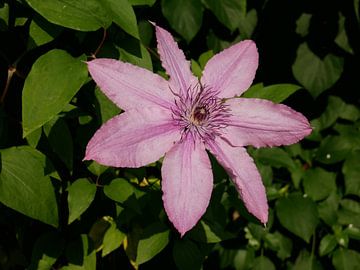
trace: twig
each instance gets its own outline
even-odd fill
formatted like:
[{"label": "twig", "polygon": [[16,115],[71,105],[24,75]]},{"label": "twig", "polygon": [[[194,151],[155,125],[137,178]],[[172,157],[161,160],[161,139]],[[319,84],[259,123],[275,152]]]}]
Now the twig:
[{"label": "twig", "polygon": [[14,74],[15,72],[16,74],[16,68],[12,66],[8,68],[8,74],[6,84],[3,92],[0,99],[0,104],[3,104],[9,88],[10,84],[11,81]]},{"label": "twig", "polygon": [[103,28],[103,36],[101,41],[99,45],[93,54],[91,54],[92,59],[93,58],[96,58],[97,53],[98,54],[102,47],[106,38],[107,34],[106,30],[107,29]]}]

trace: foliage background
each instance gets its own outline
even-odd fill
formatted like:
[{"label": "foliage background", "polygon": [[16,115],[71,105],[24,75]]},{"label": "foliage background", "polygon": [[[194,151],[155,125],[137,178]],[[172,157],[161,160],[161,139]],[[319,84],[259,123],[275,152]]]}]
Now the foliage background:
[{"label": "foliage background", "polygon": [[[0,0],[0,86],[1,96],[0,119],[0,269],[125,269],[129,268],[210,269],[359,269],[360,211],[360,120],[358,79],[360,46],[359,1],[261,0],[77,0]],[[157,56],[153,28],[148,21],[153,21],[173,33],[192,64],[193,73],[199,75],[207,60],[215,53],[240,40],[251,38],[257,43],[261,62],[253,86],[244,96],[259,97],[287,104],[306,115],[314,128],[314,133],[299,144],[280,148],[248,149],[261,171],[271,209],[269,223],[265,229],[246,212],[225,172],[212,159],[215,180],[211,203],[205,215],[196,227],[181,239],[167,219],[162,206],[160,184],[161,161],[139,169],[108,168],[92,162],[83,162],[84,150],[89,138],[102,123],[120,112],[97,88],[89,77],[84,62],[94,56],[121,59],[165,75]]]}]

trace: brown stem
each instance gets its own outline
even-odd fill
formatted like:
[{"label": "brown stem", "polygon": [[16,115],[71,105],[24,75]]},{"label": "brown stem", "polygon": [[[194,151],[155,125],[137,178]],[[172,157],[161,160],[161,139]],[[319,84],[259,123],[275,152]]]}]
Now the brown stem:
[{"label": "brown stem", "polygon": [[8,74],[6,84],[3,92],[0,99],[0,104],[3,104],[9,88],[11,80],[14,74],[15,72],[16,74],[16,68],[14,67],[9,67],[8,72]]},{"label": "brown stem", "polygon": [[103,36],[101,41],[99,45],[93,54],[91,54],[92,59],[93,58],[96,58],[97,53],[98,54],[102,47],[106,38],[107,34],[106,30],[107,29],[103,28]]},{"label": "brown stem", "polygon": [[146,47],[147,50],[155,57],[159,60],[160,60],[160,56],[157,54],[159,53],[157,53],[152,49],[150,47]]}]

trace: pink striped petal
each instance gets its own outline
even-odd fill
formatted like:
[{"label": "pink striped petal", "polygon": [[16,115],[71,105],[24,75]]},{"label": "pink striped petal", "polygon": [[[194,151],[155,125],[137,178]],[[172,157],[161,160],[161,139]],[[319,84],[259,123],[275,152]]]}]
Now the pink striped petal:
[{"label": "pink striped petal", "polygon": [[261,221],[265,225],[268,220],[268,205],[265,190],[259,173],[254,162],[243,147],[233,147],[219,137],[214,141],[210,141],[207,143],[207,147],[211,153],[215,156],[218,161],[226,170],[233,181],[248,211]]},{"label": "pink striped petal", "polygon": [[202,78],[201,79],[202,85],[212,87],[214,91],[219,91],[219,98],[230,98],[236,95],[240,95],[250,87],[255,76],[256,70],[258,66],[258,52],[255,43],[250,40],[246,40],[232,46],[217,54],[208,61],[204,69]]},{"label": "pink striped petal", "polygon": [[96,59],[87,63],[90,74],[94,80],[106,96],[122,109],[126,110],[134,108],[140,108],[150,106],[160,106],[168,109],[173,103],[173,96],[169,88],[167,81],[161,77],[143,68],[138,67],[131,64],[112,59]]},{"label": "pink striped petal", "polygon": [[210,161],[203,144],[197,141],[195,144],[193,139],[185,139],[173,147],[165,156],[162,167],[162,185],[164,206],[167,214],[170,220],[182,236],[193,227],[194,227],[201,217],[205,212],[210,200],[213,184],[213,178]]},{"label": "pink striped petal", "polygon": [[198,81],[196,77],[192,73],[190,69],[190,62],[186,60],[183,52],[179,48],[177,44],[174,40],[171,34],[162,28],[156,25],[156,32],[158,51],[160,55],[161,61],[163,66],[170,77],[169,82],[172,89],[176,93],[181,94],[185,94],[189,87],[194,87]]},{"label": "pink striped petal", "polygon": [[259,99],[234,98],[226,101],[226,103],[229,107],[231,116],[229,120],[230,124],[224,129],[224,133],[222,137],[226,138],[232,145],[239,146],[252,145],[256,147],[272,146],[287,145],[295,143],[311,133],[312,130],[308,121],[302,114],[297,112],[285,105],[279,104],[275,104],[270,101]]},{"label": "pink striped petal", "polygon": [[94,160],[103,165],[118,167],[140,167],[156,161],[161,157],[179,140],[181,135],[178,127],[173,126],[170,112],[166,110],[156,107],[147,107],[140,110],[136,109],[127,111],[111,119],[102,126],[95,134],[87,145],[85,160]]}]

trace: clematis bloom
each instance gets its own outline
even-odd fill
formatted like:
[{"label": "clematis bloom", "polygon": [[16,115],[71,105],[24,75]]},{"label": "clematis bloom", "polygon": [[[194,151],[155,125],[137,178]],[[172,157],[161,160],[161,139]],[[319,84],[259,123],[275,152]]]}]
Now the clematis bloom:
[{"label": "clematis bloom", "polygon": [[204,213],[209,203],[213,187],[213,175],[207,149],[226,170],[234,183],[248,211],[265,224],[268,219],[268,207],[265,190],[259,173],[254,162],[244,147],[250,145],[257,147],[286,145],[295,143],[309,134],[311,130],[308,120],[301,114],[284,105],[276,104],[266,100],[235,97],[247,90],[253,81],[258,64],[258,54],[255,42],[248,40],[240,42],[217,54],[210,59],[204,69],[201,80],[197,79],[191,72],[189,63],[169,32],[155,25],[159,52],[162,64],[169,76],[169,81],[143,68],[116,60],[108,59],[96,59],[88,62],[88,68],[92,77],[106,96],[125,111],[106,122],[95,134],[87,145],[85,160],[94,160],[104,165],[118,167],[140,167],[156,161],[165,155],[162,166],[162,186],[164,207],[169,219],[182,236],[195,225]]}]

